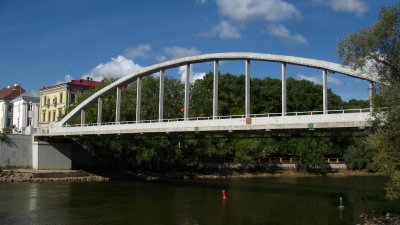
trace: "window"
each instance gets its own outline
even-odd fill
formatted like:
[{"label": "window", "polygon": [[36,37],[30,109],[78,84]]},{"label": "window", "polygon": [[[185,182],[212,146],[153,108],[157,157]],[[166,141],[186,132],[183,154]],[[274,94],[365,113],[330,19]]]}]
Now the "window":
[{"label": "window", "polygon": [[27,125],[27,126],[31,126],[32,124],[32,118],[28,118]]},{"label": "window", "polygon": [[63,93],[61,92],[59,97],[60,99],[59,98],[59,103],[62,103],[63,101]]},{"label": "window", "polygon": [[47,105],[46,104],[46,100],[47,102],[46,97],[45,95],[43,98],[43,106]]},{"label": "window", "polygon": [[76,97],[74,93],[71,93],[71,99],[70,103],[75,103],[76,99]]},{"label": "window", "polygon": [[8,112],[12,112],[13,111],[13,107],[11,106],[12,105],[8,106]]},{"label": "window", "polygon": [[33,106],[31,105],[33,104],[29,104],[28,107],[28,111],[32,111]]},{"label": "window", "polygon": [[53,98],[53,106],[56,106],[57,104],[57,97]]},{"label": "window", "polygon": [[46,115],[46,111],[43,111],[42,114],[42,122],[45,122],[46,118],[45,119]]},{"label": "window", "polygon": [[47,98],[47,104],[46,104],[48,108],[50,105],[50,98]]},{"label": "window", "polygon": [[58,118],[61,118],[62,114],[62,108],[59,108],[58,111]]},{"label": "window", "polygon": [[48,111],[48,118],[47,122],[50,122],[51,120],[51,111]]},{"label": "window", "polygon": [[56,110],[53,110],[53,121],[56,121]]}]

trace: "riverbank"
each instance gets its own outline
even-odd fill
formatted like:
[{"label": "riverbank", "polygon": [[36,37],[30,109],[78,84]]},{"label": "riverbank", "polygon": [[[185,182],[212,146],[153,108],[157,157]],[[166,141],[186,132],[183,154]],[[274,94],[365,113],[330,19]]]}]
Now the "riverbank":
[{"label": "riverbank", "polygon": [[5,169],[0,171],[0,183],[25,182],[85,182],[104,181],[108,181],[109,178],[93,174],[85,171],[79,170],[43,170],[21,169]]},{"label": "riverbank", "polygon": [[149,181],[154,180],[182,180],[195,179],[202,180],[235,179],[245,179],[269,177],[320,177],[324,176],[335,177],[370,176],[385,176],[381,173],[372,173],[365,170],[358,170],[356,171],[343,169],[337,170],[332,170],[328,172],[320,173],[307,172],[303,171],[299,171],[292,169],[282,169],[266,172],[252,172],[244,171],[228,170],[213,172],[206,173],[196,172],[186,172],[164,173],[153,173],[142,171],[135,172],[129,171],[97,171],[92,173],[98,174],[104,177],[108,177],[110,180],[145,180]]},{"label": "riverbank", "polygon": [[400,216],[399,214],[383,213],[370,213],[368,214],[364,214],[360,215],[360,216],[362,223],[360,224],[365,225],[399,225],[400,223]]},{"label": "riverbank", "polygon": [[270,177],[319,177],[323,176],[336,177],[367,176],[384,176],[380,173],[371,173],[365,170],[357,171],[343,169],[331,171],[324,173],[314,173],[294,170],[292,169],[284,169],[271,172],[248,172],[228,171],[209,173],[186,172],[168,173],[133,172],[129,171],[93,171],[89,172],[81,170],[43,170],[21,169],[7,169],[0,171],[0,182],[6,183],[11,182],[85,182],[98,181],[121,180],[145,180],[149,181],[154,180],[178,180],[197,179],[201,180],[220,179],[244,179]]}]

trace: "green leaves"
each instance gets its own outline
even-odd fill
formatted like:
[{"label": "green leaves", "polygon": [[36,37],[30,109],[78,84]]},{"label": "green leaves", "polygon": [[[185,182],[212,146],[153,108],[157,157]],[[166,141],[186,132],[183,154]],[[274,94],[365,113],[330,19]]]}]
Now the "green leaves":
[{"label": "green leaves", "polygon": [[[379,21],[367,28],[362,29],[356,33],[350,34],[341,39],[338,46],[338,52],[343,64],[352,66],[355,69],[361,69],[367,72],[376,72],[380,80],[384,82],[385,86],[377,86],[378,91],[373,98],[375,108],[387,107],[386,111],[375,111],[373,120],[371,121],[372,127],[367,143],[372,153],[365,152],[364,156],[367,155],[374,155],[374,162],[378,169],[392,176],[386,190],[387,194],[390,199],[395,199],[400,197],[400,154],[399,148],[400,144],[399,138],[400,134],[400,53],[400,4],[396,4],[388,7],[382,7]],[[358,167],[362,166],[363,162],[354,160]],[[351,158],[356,158],[359,153],[353,152],[354,156],[350,155]],[[349,105],[359,104],[358,102],[350,101]]]}]

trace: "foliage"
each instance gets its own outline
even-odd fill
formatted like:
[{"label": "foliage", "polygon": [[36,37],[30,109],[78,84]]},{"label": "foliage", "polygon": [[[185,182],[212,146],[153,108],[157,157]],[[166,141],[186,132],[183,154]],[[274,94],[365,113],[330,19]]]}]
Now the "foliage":
[{"label": "foliage", "polygon": [[393,199],[400,197],[400,184],[399,180],[400,160],[399,142],[400,130],[400,53],[400,3],[389,7],[383,7],[380,12],[380,17],[379,21],[367,28],[362,29],[355,33],[345,36],[340,42],[338,46],[338,52],[343,64],[352,66],[355,69],[360,69],[369,72],[375,72],[384,85],[378,86],[378,90],[373,99],[374,107],[388,107],[385,111],[376,111],[372,123],[373,127],[368,139],[368,146],[375,151],[374,161],[378,168],[391,176],[391,180],[388,185],[388,196]]},{"label": "foliage", "polygon": [[385,191],[386,189],[386,194],[387,198],[391,200],[395,200],[399,198],[398,195],[400,192],[400,171],[396,171],[391,174],[389,181],[386,186]]},{"label": "foliage", "polygon": [[348,146],[345,152],[344,157],[347,167],[354,170],[357,169],[357,170],[362,169],[367,169],[371,171],[375,171],[374,166],[372,163],[374,152],[369,149],[366,142],[365,138],[353,138],[352,142],[354,142],[352,144]]}]

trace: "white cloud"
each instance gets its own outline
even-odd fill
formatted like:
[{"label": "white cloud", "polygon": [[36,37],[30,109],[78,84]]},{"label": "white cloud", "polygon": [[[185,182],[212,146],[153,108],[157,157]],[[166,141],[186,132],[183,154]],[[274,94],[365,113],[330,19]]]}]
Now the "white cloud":
[{"label": "white cloud", "polygon": [[132,48],[128,48],[124,50],[124,56],[128,58],[136,58],[140,57],[143,58],[148,56],[148,55],[152,50],[151,46],[148,44],[142,44]]},{"label": "white cloud", "polygon": [[361,0],[313,0],[314,2],[319,3],[325,4],[332,8],[333,10],[337,12],[354,13],[357,15],[355,16],[361,17],[365,14],[368,9],[368,6],[365,1]]},{"label": "white cloud", "polygon": [[194,47],[188,48],[181,47],[177,46],[173,46],[171,47],[167,47],[163,49],[163,53],[167,55],[160,55],[155,58],[159,61],[164,61],[168,59],[172,59],[181,58],[183,57],[197,55],[201,53],[201,51]]},{"label": "white cloud", "polygon": [[301,18],[301,13],[294,5],[281,0],[217,0],[217,4],[222,15],[230,19],[242,22],[246,22],[251,20],[255,20],[262,19],[268,21],[279,21],[288,19],[292,19]]},{"label": "white cloud", "polygon": [[106,77],[118,78],[122,77],[139,70],[143,68],[143,67],[138,64],[134,63],[131,59],[128,59],[121,55],[120,55],[115,58],[111,58],[110,62],[105,63],[101,63],[91,70],[89,74],[82,76],[82,78],[91,77],[95,80],[99,81]]},{"label": "white cloud", "polygon": [[73,78],[71,74],[68,74],[64,76],[64,80],[62,81],[57,81],[56,84],[59,84],[69,82],[72,80],[73,80]]},{"label": "white cloud", "polygon": [[204,36],[217,36],[221,39],[236,39],[241,38],[241,35],[238,29],[231,25],[228,21],[224,20],[222,20],[222,21],[210,30],[210,31],[203,33]]},{"label": "white cloud", "polygon": [[290,31],[284,26],[280,24],[270,24],[272,25],[268,25],[267,28],[269,35],[273,37],[277,37],[286,42],[291,43],[296,43],[308,45],[308,42],[304,36],[300,34],[295,34]]},{"label": "white cloud", "polygon": [[[298,80],[306,80],[314,83],[317,84],[321,85],[322,83],[322,75],[320,76],[307,76],[303,74],[298,74],[297,77]],[[328,83],[336,86],[341,84],[342,82],[338,79],[332,76],[328,76]]]},{"label": "white cloud", "polygon": [[[193,70],[194,65],[191,65],[190,68],[190,74],[189,81],[190,83],[194,83],[196,80],[203,79],[203,77],[207,74],[204,72],[198,73],[194,73]],[[186,66],[180,66],[178,69],[180,77],[181,82],[185,82],[186,80]]]}]

